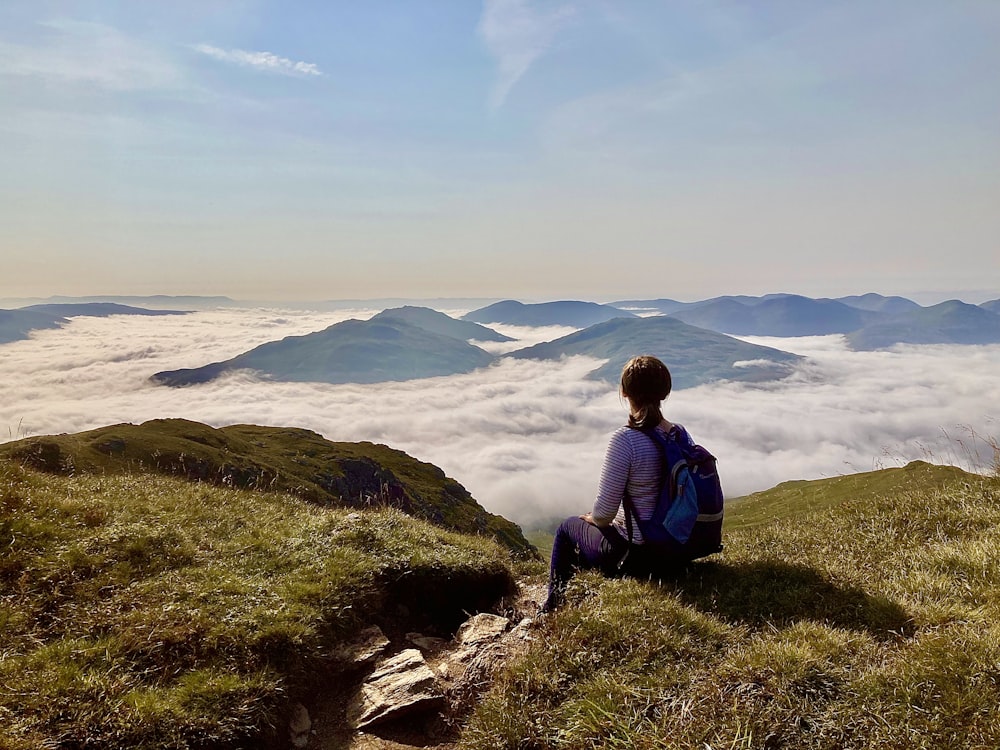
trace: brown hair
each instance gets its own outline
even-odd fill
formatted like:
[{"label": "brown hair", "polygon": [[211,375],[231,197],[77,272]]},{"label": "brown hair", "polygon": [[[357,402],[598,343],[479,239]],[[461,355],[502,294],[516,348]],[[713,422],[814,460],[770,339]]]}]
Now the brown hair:
[{"label": "brown hair", "polygon": [[645,429],[655,427],[663,420],[660,404],[670,393],[672,385],[671,375],[665,364],[654,356],[642,355],[631,358],[624,366],[621,377],[621,393],[630,400],[629,426]]}]

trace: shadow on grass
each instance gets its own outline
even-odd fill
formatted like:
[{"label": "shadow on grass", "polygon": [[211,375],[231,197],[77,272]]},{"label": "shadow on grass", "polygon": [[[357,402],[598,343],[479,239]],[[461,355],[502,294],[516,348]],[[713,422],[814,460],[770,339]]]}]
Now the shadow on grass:
[{"label": "shadow on grass", "polygon": [[660,582],[663,587],[677,593],[685,603],[728,620],[758,626],[766,624],[785,625],[802,620],[820,621],[841,628],[867,631],[880,638],[913,635],[912,618],[900,605],[884,596],[869,593],[858,587],[837,584],[814,568],[777,561],[764,561],[742,564],[701,561],[671,575],[661,577]]}]

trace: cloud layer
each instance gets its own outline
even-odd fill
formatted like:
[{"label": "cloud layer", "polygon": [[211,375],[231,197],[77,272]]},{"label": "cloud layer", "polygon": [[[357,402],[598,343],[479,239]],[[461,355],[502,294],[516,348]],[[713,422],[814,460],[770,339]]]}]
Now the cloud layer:
[{"label": "cloud layer", "polygon": [[[272,310],[219,310],[178,317],[77,318],[65,329],[38,332],[32,339],[0,346],[0,441],[26,435],[79,431],[118,422],[137,422],[160,417],[185,417],[218,426],[241,422],[308,427],[333,440],[383,442],[438,465],[465,485],[485,507],[527,525],[541,519],[586,510],[591,505],[608,434],[625,420],[626,410],[616,393],[584,376],[600,362],[579,356],[558,362],[508,361],[465,375],[366,386],[260,382],[243,372],[203,386],[173,389],[150,385],[147,377],[158,370],[197,366],[227,358],[267,341],[317,330],[349,317],[369,317],[376,310],[330,313]],[[888,352],[850,352],[836,336],[793,339],[752,339],[811,357],[787,382],[767,384],[719,383],[673,393],[667,403],[667,417],[682,423],[718,456],[727,494],[733,497],[792,479],[816,478],[898,465],[915,458],[973,466],[976,443],[968,434],[998,435],[1000,347],[900,347]]]}]

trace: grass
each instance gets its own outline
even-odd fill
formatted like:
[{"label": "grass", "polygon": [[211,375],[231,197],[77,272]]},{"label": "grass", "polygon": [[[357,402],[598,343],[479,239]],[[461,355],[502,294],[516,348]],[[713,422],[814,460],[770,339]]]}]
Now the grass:
[{"label": "grass", "polygon": [[486,609],[513,586],[509,553],[489,539],[448,532],[390,509],[354,511],[321,507],[290,496],[191,483],[178,478],[146,474],[56,476],[0,462],[0,749],[11,750],[44,747],[112,747],[165,748],[254,746],[278,720],[288,703],[315,687],[317,680],[337,680],[336,647],[368,623],[380,624],[391,636],[402,629],[448,634],[470,612]]},{"label": "grass", "polygon": [[917,462],[902,468],[806,483],[790,483],[732,504],[723,555],[698,562],[674,579],[657,582],[603,579],[591,573],[578,576],[570,586],[568,606],[547,618],[529,653],[510,665],[474,713],[461,741],[464,750],[495,748],[727,748],[995,748],[1000,746],[1000,481]]},{"label": "grass", "polygon": [[74,434],[28,438],[0,445],[0,456],[50,472],[107,474],[152,471],[220,485],[286,492],[319,504],[357,507],[390,506],[443,527],[467,533],[488,535],[528,559],[536,554],[517,525],[482,508],[461,484],[445,475],[438,467],[415,459],[401,451],[373,443],[330,442],[308,429],[234,425],[216,429],[201,423],[180,419],[157,419],[139,425],[121,424]]}]

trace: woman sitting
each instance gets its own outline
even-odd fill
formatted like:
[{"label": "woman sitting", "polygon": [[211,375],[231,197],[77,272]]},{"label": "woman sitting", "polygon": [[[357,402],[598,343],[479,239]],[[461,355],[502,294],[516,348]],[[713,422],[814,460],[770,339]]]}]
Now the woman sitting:
[{"label": "woman sitting", "polygon": [[[647,520],[652,516],[661,489],[664,458],[659,445],[641,430],[661,430],[665,436],[674,426],[662,416],[661,403],[671,391],[671,376],[667,367],[656,357],[638,356],[630,360],[622,370],[620,392],[628,400],[630,411],[628,424],[613,433],[605,455],[596,501],[591,512],[566,519],[557,530],[552,551],[548,595],[542,611],[551,611],[561,604],[566,586],[576,568],[598,569],[607,576],[619,575],[625,558],[629,558],[629,573],[641,572],[643,537],[637,524],[626,520],[626,492],[640,520]],[[679,432],[683,440],[690,441],[690,436],[681,428]]]}]

